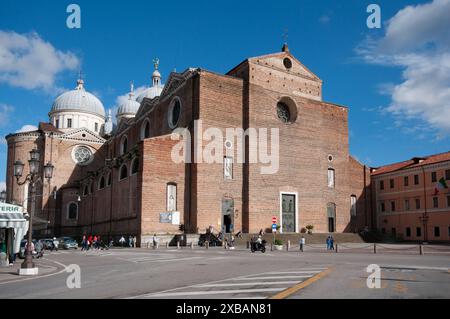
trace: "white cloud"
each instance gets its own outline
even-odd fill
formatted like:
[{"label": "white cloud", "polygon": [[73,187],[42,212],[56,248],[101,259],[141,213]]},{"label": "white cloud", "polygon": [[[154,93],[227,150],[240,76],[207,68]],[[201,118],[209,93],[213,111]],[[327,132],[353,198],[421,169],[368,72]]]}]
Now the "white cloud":
[{"label": "white cloud", "polygon": [[0,103],[0,126],[2,126],[6,125],[9,121],[9,115],[14,111],[14,107],[6,104]]},{"label": "white cloud", "polygon": [[22,128],[15,132],[17,133],[21,133],[35,131],[39,129],[36,126],[32,125],[24,125]]},{"label": "white cloud", "polygon": [[[118,106],[125,103],[129,98],[129,93],[124,93],[126,94],[121,95],[116,98],[116,106]],[[148,86],[141,86],[139,87],[134,89],[134,100],[146,90],[148,89]]]},{"label": "white cloud", "polygon": [[6,182],[2,181],[0,181],[0,191],[6,190]]},{"label": "white cloud", "polygon": [[43,40],[37,33],[23,34],[19,34],[15,32],[0,31],[0,82],[6,83],[11,86],[29,89],[37,89],[41,88],[48,91],[55,90],[55,79],[58,73],[68,70],[75,70],[79,67],[80,62],[76,55],[70,52],[63,52],[54,48],[52,44]]},{"label": "white cloud", "polygon": [[415,6],[408,6],[401,10],[387,22],[385,35],[379,39],[367,38],[361,46],[357,48],[357,52],[369,63],[402,68],[402,82],[397,84],[385,84],[382,93],[390,95],[392,101],[386,110],[401,120],[403,125],[412,124],[404,120],[417,119],[423,123],[420,127],[431,128],[441,137],[450,135],[450,32],[450,21],[448,17],[450,12],[450,0],[435,0],[429,3]]}]

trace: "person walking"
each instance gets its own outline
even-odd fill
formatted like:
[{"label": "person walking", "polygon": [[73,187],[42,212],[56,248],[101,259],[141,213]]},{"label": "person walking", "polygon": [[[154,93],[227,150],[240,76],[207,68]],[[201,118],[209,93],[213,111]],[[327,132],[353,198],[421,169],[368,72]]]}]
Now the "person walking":
[{"label": "person walking", "polygon": [[119,242],[121,245],[123,249],[126,240],[125,240],[124,236],[122,236],[119,241]]},{"label": "person walking", "polygon": [[53,238],[53,239],[54,248],[57,252],[59,248],[59,239],[58,241],[56,237]]},{"label": "person walking", "polygon": [[326,240],[327,250],[330,250],[331,244],[330,236],[328,236]]},{"label": "person walking", "polygon": [[89,250],[91,248],[93,239],[92,235],[89,235],[87,245],[87,250]]},{"label": "person walking", "polygon": [[334,250],[334,239],[331,235],[330,238],[330,250]]},{"label": "person walking", "polygon": [[98,241],[98,237],[95,235],[94,234],[93,241],[93,249],[96,250],[97,248]]},{"label": "person walking", "polygon": [[305,243],[306,243],[306,241],[303,235],[300,240],[300,251],[303,252]]},{"label": "person walking", "polygon": [[87,242],[86,235],[83,235],[81,245],[81,251],[87,250]]},{"label": "person walking", "polygon": [[153,249],[157,249],[159,245],[159,240],[156,233],[155,233],[153,237]]},{"label": "person walking", "polygon": [[130,234],[129,239],[129,247],[132,248],[133,248],[133,244],[134,246],[133,242],[133,238]]}]

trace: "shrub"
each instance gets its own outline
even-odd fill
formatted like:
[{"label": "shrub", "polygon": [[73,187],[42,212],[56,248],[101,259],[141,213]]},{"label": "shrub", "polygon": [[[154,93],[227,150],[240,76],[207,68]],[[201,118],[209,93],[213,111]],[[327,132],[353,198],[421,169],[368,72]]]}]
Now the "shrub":
[{"label": "shrub", "polygon": [[279,239],[277,239],[274,241],[274,245],[281,246],[283,245],[283,241]]},{"label": "shrub", "polygon": [[308,234],[312,234],[312,232],[314,228],[314,226],[312,225],[307,225],[306,228],[308,232]]}]

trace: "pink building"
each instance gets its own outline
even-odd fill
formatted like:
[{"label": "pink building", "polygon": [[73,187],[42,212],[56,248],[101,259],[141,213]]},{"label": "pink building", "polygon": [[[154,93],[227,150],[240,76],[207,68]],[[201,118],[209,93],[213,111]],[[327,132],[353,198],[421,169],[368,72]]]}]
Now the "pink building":
[{"label": "pink building", "polygon": [[450,152],[421,158],[416,158],[406,161],[372,169],[372,188],[374,196],[374,205],[376,206],[375,225],[378,230],[405,240],[432,241],[450,241]]}]

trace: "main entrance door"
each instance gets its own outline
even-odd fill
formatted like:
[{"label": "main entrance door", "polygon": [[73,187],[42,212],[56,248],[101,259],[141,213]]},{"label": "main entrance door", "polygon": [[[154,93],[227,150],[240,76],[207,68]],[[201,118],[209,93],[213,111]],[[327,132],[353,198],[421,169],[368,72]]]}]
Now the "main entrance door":
[{"label": "main entrance door", "polygon": [[223,199],[222,202],[222,232],[227,234],[233,232],[234,224],[233,226],[234,212],[234,200],[232,199]]},{"label": "main entrance door", "polygon": [[330,233],[334,233],[335,232],[336,218],[336,205],[333,203],[329,203],[327,206],[328,225],[328,230]]},{"label": "main entrance door", "polygon": [[282,194],[282,230],[284,233],[295,232],[296,230],[296,195],[292,194]]}]

